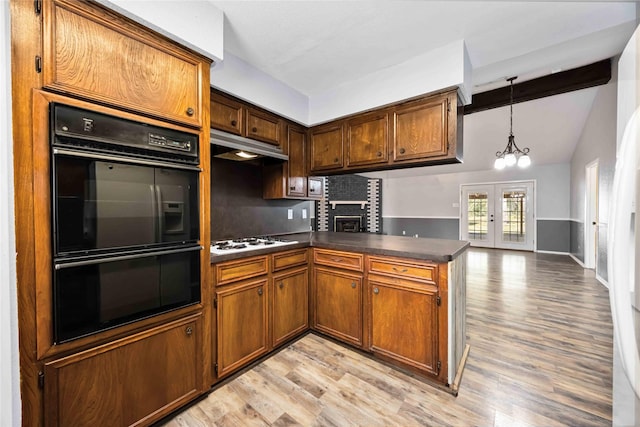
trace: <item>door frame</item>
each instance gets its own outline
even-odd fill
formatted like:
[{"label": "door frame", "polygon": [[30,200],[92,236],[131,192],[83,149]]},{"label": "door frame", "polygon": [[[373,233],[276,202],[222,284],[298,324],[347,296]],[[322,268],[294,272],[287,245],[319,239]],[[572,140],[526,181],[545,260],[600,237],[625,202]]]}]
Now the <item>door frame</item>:
[{"label": "door frame", "polygon": [[598,246],[599,208],[599,159],[597,158],[585,166],[585,195],[584,218],[584,267],[590,269],[596,269],[598,258],[597,250]]},{"label": "door frame", "polygon": [[475,182],[460,184],[458,193],[459,199],[458,205],[459,207],[459,213],[458,217],[459,223],[459,239],[462,240],[463,222],[463,216],[462,209],[464,208],[463,191],[463,187],[467,186],[496,185],[514,185],[526,183],[531,183],[533,188],[532,203],[532,216],[533,252],[537,252],[537,242],[538,244],[537,235],[537,179],[521,179],[523,180],[501,181]]}]

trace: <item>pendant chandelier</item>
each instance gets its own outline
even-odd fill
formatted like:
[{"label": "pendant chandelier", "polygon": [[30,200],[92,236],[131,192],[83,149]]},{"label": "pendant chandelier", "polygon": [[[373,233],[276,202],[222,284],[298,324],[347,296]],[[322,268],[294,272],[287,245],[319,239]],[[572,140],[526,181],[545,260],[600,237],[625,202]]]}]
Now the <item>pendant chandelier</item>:
[{"label": "pendant chandelier", "polygon": [[495,169],[503,169],[517,164],[519,167],[524,168],[528,167],[531,163],[530,157],[528,156],[529,148],[520,149],[516,144],[512,129],[513,129],[513,81],[518,77],[512,77],[506,80],[510,82],[510,131],[506,148],[502,152],[498,151],[496,154],[496,159],[494,165]]}]

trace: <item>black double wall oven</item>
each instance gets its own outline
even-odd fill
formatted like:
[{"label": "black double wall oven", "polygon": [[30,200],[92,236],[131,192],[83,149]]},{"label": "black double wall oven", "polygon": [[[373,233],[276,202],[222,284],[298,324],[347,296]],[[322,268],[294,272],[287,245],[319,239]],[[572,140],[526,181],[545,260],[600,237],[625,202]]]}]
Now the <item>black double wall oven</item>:
[{"label": "black double wall oven", "polygon": [[128,120],[52,102],[50,106],[52,176],[53,286],[54,341],[61,343],[161,313],[200,302],[200,255],[202,248],[199,243],[198,135]]}]

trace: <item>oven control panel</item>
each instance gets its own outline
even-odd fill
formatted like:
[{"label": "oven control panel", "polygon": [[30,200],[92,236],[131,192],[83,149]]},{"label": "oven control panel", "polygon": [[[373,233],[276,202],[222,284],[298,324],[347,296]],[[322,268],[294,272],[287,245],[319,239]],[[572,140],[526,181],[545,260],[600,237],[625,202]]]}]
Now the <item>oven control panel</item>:
[{"label": "oven control panel", "polygon": [[160,135],[159,134],[149,133],[148,136],[148,141],[150,145],[160,146],[166,148],[179,150],[186,151],[191,151],[191,141],[181,141]]}]

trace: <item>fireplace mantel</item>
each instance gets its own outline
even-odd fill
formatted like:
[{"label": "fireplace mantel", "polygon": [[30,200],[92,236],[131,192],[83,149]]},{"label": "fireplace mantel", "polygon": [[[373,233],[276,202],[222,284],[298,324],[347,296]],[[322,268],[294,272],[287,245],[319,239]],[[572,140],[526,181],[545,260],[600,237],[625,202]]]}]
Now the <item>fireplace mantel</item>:
[{"label": "fireplace mantel", "polygon": [[366,201],[329,201],[329,205],[330,204],[332,209],[335,209],[336,205],[340,204],[343,205],[360,205],[360,209],[365,209],[365,206],[370,202]]}]

